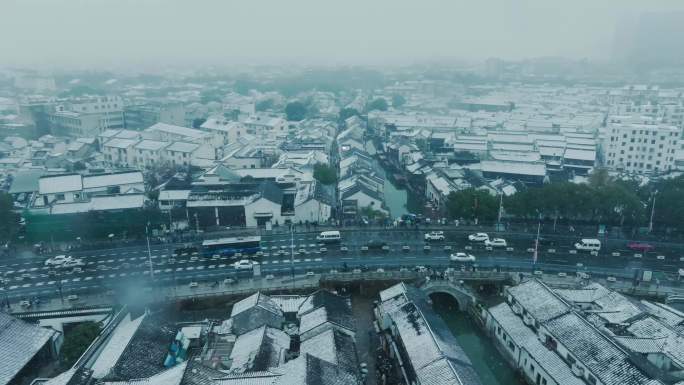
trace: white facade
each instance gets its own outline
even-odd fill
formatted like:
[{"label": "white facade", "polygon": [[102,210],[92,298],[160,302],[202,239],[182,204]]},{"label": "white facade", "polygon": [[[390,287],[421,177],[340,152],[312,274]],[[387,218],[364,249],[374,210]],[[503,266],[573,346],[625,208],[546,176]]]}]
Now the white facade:
[{"label": "white facade", "polygon": [[138,140],[130,139],[123,139],[115,138],[108,141],[102,145],[102,151],[106,163],[119,166],[126,166],[133,165],[135,156],[134,147],[138,142]]},{"label": "white facade", "polygon": [[665,173],[674,169],[675,163],[675,156],[682,130],[674,126],[658,124],[635,124],[613,123],[609,125],[605,140],[604,150],[604,161],[606,166],[612,169],[634,173]]},{"label": "white facade", "polygon": [[281,215],[281,205],[261,197],[248,204],[245,205],[245,217],[246,227],[257,227],[260,221],[269,222],[273,224],[277,223],[281,225],[285,222],[285,219],[292,219],[292,216],[285,217]]}]

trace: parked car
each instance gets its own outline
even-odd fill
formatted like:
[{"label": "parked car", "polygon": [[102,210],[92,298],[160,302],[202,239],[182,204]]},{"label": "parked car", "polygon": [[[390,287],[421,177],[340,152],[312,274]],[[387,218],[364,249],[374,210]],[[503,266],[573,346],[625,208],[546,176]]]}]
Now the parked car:
[{"label": "parked car", "polygon": [[432,231],[430,232],[425,234],[424,237],[425,241],[444,241],[445,237],[443,231]]},{"label": "parked car", "polygon": [[472,242],[484,242],[489,240],[489,238],[488,234],[484,233],[474,233],[476,234],[471,234],[468,236],[468,240]]},{"label": "parked car", "polygon": [[236,270],[243,270],[252,269],[254,265],[258,264],[258,262],[247,260],[240,260],[236,262],[235,261],[234,266]]},{"label": "parked car", "polygon": [[628,242],[627,247],[631,250],[642,253],[647,252],[653,251],[655,248],[655,246],[647,243],[639,242]]},{"label": "parked car", "polygon": [[59,266],[63,264],[67,261],[72,259],[72,257],[64,255],[57,255],[57,256],[50,258],[49,259],[45,261],[45,266]]},{"label": "parked car", "polygon": [[472,262],[476,261],[476,257],[470,254],[469,254],[462,252],[458,252],[450,255],[450,260],[454,262]]},{"label": "parked car", "polygon": [[501,238],[496,238],[489,240],[489,239],[484,242],[485,246],[494,247],[507,247],[507,243],[505,239]]}]

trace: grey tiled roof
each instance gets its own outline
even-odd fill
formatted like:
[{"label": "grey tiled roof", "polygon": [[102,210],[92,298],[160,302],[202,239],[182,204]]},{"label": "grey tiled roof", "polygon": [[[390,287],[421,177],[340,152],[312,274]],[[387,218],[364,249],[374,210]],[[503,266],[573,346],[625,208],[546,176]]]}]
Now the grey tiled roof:
[{"label": "grey tiled roof", "polygon": [[584,385],[585,383],[574,375],[571,371],[570,367],[565,363],[559,355],[545,347],[541,342],[536,334],[527,326],[523,322],[521,318],[514,314],[508,304],[503,303],[489,309],[489,313],[516,345],[525,350],[558,384],[569,385]]},{"label": "grey tiled roof", "polygon": [[110,381],[123,381],[138,378],[145,378],[153,376],[166,369],[163,364],[168,352],[169,345],[174,339],[177,333],[177,328],[173,325],[166,325],[159,315],[151,316],[148,315],[140,325],[118,361],[105,377],[103,380]]},{"label": "grey tiled roof", "polygon": [[659,384],[659,381],[651,380],[630,361],[627,354],[575,313],[568,313],[547,322],[545,326],[549,333],[555,337],[559,343],[566,347],[576,359],[584,365],[605,385],[630,385]]},{"label": "grey tiled roof", "polygon": [[325,332],[319,334],[302,342],[300,348],[301,355],[309,354],[339,366],[351,373],[357,373],[358,369],[358,362],[356,349],[353,337],[334,329],[330,329]]},{"label": "grey tiled roof", "polygon": [[0,385],[4,385],[11,381],[18,372],[40,351],[56,332],[36,325],[27,323],[0,311]]},{"label": "grey tiled roof", "polygon": [[[423,300],[417,300],[406,304],[390,315],[396,327],[403,346],[408,356],[416,375],[423,385],[447,385],[452,384],[465,385],[482,384],[469,359],[443,320],[431,309],[429,304]],[[451,379],[444,383],[447,378]]]},{"label": "grey tiled roof", "polygon": [[535,279],[521,283],[508,289],[508,293],[518,302],[539,322],[543,322],[568,312],[570,309],[569,305],[565,302],[556,294],[544,284]]}]

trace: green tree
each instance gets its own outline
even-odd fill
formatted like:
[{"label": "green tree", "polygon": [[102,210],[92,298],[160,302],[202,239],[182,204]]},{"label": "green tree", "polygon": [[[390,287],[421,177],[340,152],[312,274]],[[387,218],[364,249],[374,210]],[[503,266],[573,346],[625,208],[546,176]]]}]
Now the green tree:
[{"label": "green tree", "polygon": [[92,342],[98,335],[101,329],[101,324],[89,321],[75,326],[72,330],[66,333],[60,354],[60,361],[63,368],[70,368],[85,351]]},{"label": "green tree", "polygon": [[376,98],[368,104],[368,108],[367,106],[368,111],[378,110],[382,111],[386,111],[388,108],[388,104],[386,99],[384,98]]},{"label": "green tree", "polygon": [[314,178],[321,183],[325,185],[329,185],[334,184],[337,180],[337,174],[335,168],[331,166],[320,163],[314,164]]},{"label": "green tree", "polygon": [[339,115],[339,121],[342,122],[351,117],[360,115],[358,111],[356,109],[352,108],[344,108],[340,110]]},{"label": "green tree", "polygon": [[453,219],[467,219],[491,221],[496,219],[498,215],[498,211],[499,203],[497,198],[484,191],[471,188],[455,192],[451,192],[447,198],[446,206],[449,217]]},{"label": "green tree", "polygon": [[19,215],[14,211],[14,206],[12,196],[4,192],[0,192],[0,240],[4,243],[12,240],[19,230]]},{"label": "green tree", "polygon": [[394,94],[392,97],[392,105],[394,108],[398,108],[402,106],[406,103],[406,100],[402,95],[398,94]]},{"label": "green tree", "polygon": [[287,104],[285,110],[285,112],[289,121],[300,121],[304,119],[306,115],[307,111],[306,107],[303,102],[298,101],[294,101]]}]

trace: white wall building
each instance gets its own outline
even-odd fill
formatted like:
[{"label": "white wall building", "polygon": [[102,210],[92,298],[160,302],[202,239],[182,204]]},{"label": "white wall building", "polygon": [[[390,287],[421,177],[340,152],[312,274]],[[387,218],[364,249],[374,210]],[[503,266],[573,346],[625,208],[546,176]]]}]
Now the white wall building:
[{"label": "white wall building", "polygon": [[659,124],[648,124],[622,123],[617,121],[609,125],[603,148],[605,165],[611,169],[633,173],[651,173],[656,174],[669,172],[675,168],[675,155],[678,148],[678,142],[681,136],[681,129],[674,126]]}]

